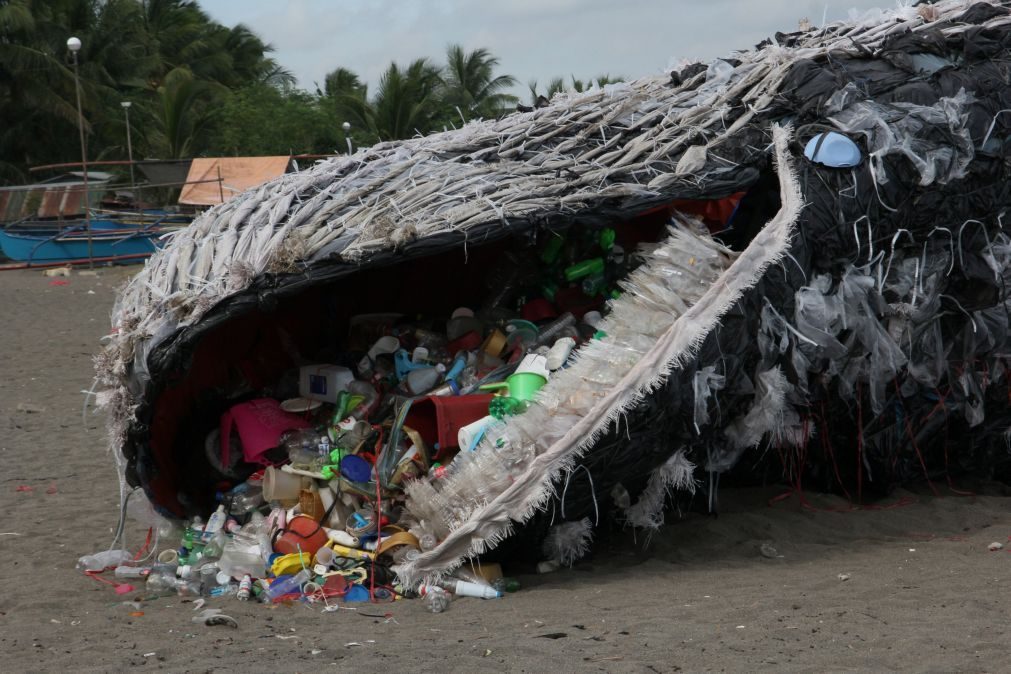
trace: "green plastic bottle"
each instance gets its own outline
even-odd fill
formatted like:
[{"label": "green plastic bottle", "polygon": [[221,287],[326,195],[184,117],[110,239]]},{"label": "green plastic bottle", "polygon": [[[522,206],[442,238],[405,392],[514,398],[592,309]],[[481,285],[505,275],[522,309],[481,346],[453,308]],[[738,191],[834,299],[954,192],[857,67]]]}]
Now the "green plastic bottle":
[{"label": "green plastic bottle", "polygon": [[565,277],[567,281],[573,281],[588,276],[598,274],[603,274],[605,268],[604,259],[599,257],[581,261],[565,269]]}]

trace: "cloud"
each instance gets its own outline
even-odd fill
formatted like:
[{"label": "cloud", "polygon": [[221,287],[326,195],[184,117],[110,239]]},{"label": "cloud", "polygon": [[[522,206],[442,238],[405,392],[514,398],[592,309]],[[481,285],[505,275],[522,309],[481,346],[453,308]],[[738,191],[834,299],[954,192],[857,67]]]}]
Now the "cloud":
[{"label": "cloud", "polygon": [[[522,84],[537,78],[542,84],[556,76],[588,78],[607,73],[632,78],[654,74],[683,58],[710,59],[748,48],[777,31],[795,31],[799,19],[806,17],[819,26],[825,13],[829,21],[847,18],[848,9],[867,10],[887,0],[645,0],[623,3],[612,0],[506,0],[494,4],[478,0],[327,0],[202,0],[201,6],[223,24],[245,23],[275,47],[274,57],[297,76],[302,87],[310,88],[338,65],[350,69],[374,85],[391,61],[404,63],[423,56],[441,64],[448,43],[461,43],[467,50],[485,46],[500,59],[500,72],[514,75]],[[526,86],[519,86],[515,93],[526,96]]]}]

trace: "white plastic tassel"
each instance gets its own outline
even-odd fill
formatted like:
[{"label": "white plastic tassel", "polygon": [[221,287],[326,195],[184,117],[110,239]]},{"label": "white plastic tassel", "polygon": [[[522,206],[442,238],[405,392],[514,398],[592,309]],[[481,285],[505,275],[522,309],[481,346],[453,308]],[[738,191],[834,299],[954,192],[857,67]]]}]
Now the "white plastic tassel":
[{"label": "white plastic tassel", "polygon": [[547,558],[556,561],[565,566],[570,566],[576,561],[582,558],[589,550],[592,539],[592,526],[589,518],[585,518],[575,522],[566,522],[552,527],[543,544],[543,551]]},{"label": "white plastic tassel", "polygon": [[696,487],[694,476],[695,465],[686,457],[685,449],[681,448],[676,452],[662,465],[653,472],[646,486],[635,504],[625,510],[626,523],[638,528],[643,528],[655,531],[665,523],[663,509],[667,497],[672,491],[681,490],[694,494]]}]

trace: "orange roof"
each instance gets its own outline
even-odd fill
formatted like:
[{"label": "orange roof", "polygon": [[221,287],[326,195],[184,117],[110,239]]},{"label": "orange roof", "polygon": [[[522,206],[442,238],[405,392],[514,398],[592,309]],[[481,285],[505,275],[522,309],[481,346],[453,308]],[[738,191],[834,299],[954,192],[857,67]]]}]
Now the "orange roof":
[{"label": "orange roof", "polygon": [[[197,158],[192,160],[187,178],[187,184],[183,188],[177,201],[181,204],[211,206],[227,201],[242,192],[284,174],[287,170],[290,160],[289,156]],[[218,181],[219,175],[221,179],[220,187]]]}]

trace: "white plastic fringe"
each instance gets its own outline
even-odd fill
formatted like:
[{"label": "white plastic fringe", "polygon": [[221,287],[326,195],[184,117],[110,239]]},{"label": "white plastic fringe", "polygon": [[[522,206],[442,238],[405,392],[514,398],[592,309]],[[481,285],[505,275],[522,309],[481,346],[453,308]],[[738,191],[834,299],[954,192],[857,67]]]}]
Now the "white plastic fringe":
[{"label": "white plastic fringe", "polygon": [[556,561],[563,566],[570,566],[584,556],[589,551],[592,540],[592,525],[589,518],[583,518],[582,520],[558,524],[552,527],[544,541],[542,549],[547,559]]},{"label": "white plastic fringe", "polygon": [[684,448],[677,451],[662,465],[653,472],[645,488],[634,505],[624,511],[625,522],[633,527],[647,529],[649,533],[656,531],[664,524],[664,507],[667,496],[674,491],[681,490],[694,494],[697,485],[693,476],[695,465],[687,459]]},{"label": "white plastic fringe", "polygon": [[[407,515],[429,523],[449,507],[450,518],[442,521],[442,530],[411,530],[418,534],[431,533],[442,540],[437,546],[395,569],[406,585],[439,579],[467,558],[493,547],[512,532],[513,523],[527,520],[552,497],[551,484],[563,470],[570,469],[586,449],[623,414],[664,383],[668,376],[691,358],[719,320],[763,274],[786,253],[803,201],[788,149],[791,132],[787,128],[773,127],[775,158],[780,181],[781,208],[723,274],[711,282],[697,302],[679,312],[674,300],[658,281],[655,258],[631,275],[626,294],[616,300],[601,329],[608,336],[579,350],[575,363],[549,382],[537,403],[525,414],[512,418],[485,441],[485,448],[465,457],[459,469],[446,479],[439,493],[424,479],[409,484]],[[656,254],[669,258],[668,269],[679,272],[683,261],[667,242]],[[679,233],[682,244],[701,251],[704,240]],[[710,242],[710,258],[721,248]],[[462,496],[463,508],[454,508],[455,499]],[[617,380],[607,381],[616,371],[622,374]]]}]

